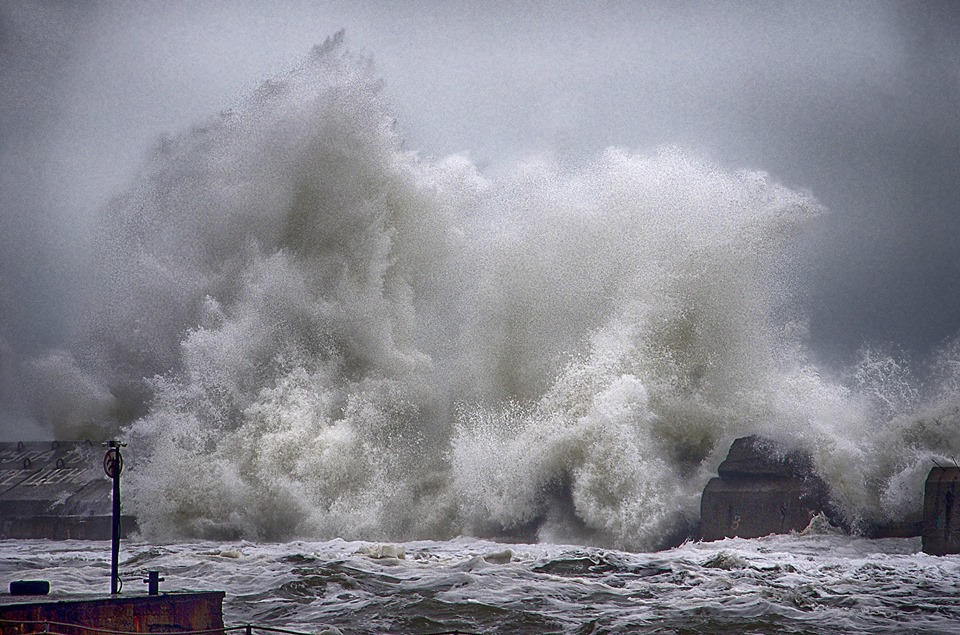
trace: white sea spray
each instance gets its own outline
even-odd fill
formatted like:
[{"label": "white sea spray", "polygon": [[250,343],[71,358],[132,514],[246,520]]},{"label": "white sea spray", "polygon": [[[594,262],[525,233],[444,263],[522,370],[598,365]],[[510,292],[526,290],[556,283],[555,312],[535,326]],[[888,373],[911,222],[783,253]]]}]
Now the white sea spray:
[{"label": "white sea spray", "polygon": [[789,190],[760,171],[727,172],[674,146],[644,152],[614,147],[574,167],[535,157],[492,176],[482,174],[466,155],[425,158],[403,147],[370,62],[352,55],[336,35],[290,73],[266,83],[239,106],[160,143],[135,183],[106,208],[101,224],[96,309],[70,351],[52,351],[31,365],[43,392],[36,413],[65,438],[108,418],[129,443],[129,504],[148,536],[243,537],[266,540],[343,537],[382,541],[475,534],[649,549],[681,539],[696,522],[699,495],[733,438],[755,432],[810,451],[849,524],[908,518],[919,506],[919,487],[931,459],[949,461],[959,454],[957,343],[946,344],[925,390],[894,354],[869,350],[847,376],[822,371],[808,348],[797,242],[824,211],[809,194]]}]

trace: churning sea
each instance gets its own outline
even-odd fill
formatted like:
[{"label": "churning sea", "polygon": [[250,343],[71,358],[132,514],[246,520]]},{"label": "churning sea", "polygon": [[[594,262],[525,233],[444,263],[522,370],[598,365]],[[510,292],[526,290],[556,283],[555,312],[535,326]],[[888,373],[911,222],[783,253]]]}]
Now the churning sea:
[{"label": "churning sea", "polygon": [[[141,581],[149,570],[161,571],[161,590],[225,590],[224,619],[228,626],[248,623],[314,633],[372,634],[391,633],[664,633],[808,634],[873,633],[960,633],[960,556],[935,557],[921,553],[919,538],[863,539],[823,529],[797,534],[685,544],[669,550],[641,553],[556,544],[503,544],[470,538],[385,544],[347,541],[266,543],[242,542],[183,542],[167,544],[127,541],[122,545],[120,570],[127,586],[121,593],[145,593]],[[109,591],[109,542],[0,541],[0,580],[48,579],[55,594]]]}]

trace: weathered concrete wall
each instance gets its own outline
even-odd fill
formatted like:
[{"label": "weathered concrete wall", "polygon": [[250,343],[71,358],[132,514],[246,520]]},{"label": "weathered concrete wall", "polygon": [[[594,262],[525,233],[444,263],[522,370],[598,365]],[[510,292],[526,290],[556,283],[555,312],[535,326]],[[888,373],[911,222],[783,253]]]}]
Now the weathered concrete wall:
[{"label": "weathered concrete wall", "polygon": [[[0,519],[0,538],[67,540],[110,540],[112,535],[112,516],[72,516],[38,515],[29,517],[17,516]],[[127,538],[138,530],[136,518],[129,515],[121,515],[121,538]]]},{"label": "weathered concrete wall", "polygon": [[[224,626],[222,612],[223,591],[197,593],[172,593],[155,596],[138,595],[81,599],[49,598],[28,598],[18,602],[11,596],[0,596],[0,635],[23,635],[45,630],[41,622],[57,622],[48,631],[66,635],[95,635],[107,630],[142,633],[170,633],[203,630],[222,630]],[[83,629],[71,625],[87,627]]]},{"label": "weathered concrete wall", "polygon": [[[0,443],[0,538],[32,538],[109,540],[111,536],[112,498],[112,482],[103,472],[104,447],[87,442],[32,442],[28,443]],[[121,530],[124,537],[136,531],[136,520],[130,516],[122,516]]]},{"label": "weathered concrete wall", "polygon": [[933,467],[928,475],[925,486],[923,521],[922,548],[924,552],[935,555],[953,554],[960,553],[960,467]]},{"label": "weathered concrete wall", "polygon": [[706,487],[701,501],[701,533],[704,540],[716,540],[728,537],[754,538],[775,533],[787,533],[804,529],[815,515],[824,510],[819,486],[799,478],[789,478],[770,476],[753,476],[738,478],[713,478]]},{"label": "weathered concrete wall", "polygon": [[752,538],[777,533],[803,530],[815,515],[826,510],[828,502],[827,490],[823,483],[813,472],[810,456],[800,451],[789,451],[767,439],[751,436],[735,440],[726,459],[717,470],[721,477],[712,479],[704,490],[701,501],[701,538],[708,541],[731,537]]}]

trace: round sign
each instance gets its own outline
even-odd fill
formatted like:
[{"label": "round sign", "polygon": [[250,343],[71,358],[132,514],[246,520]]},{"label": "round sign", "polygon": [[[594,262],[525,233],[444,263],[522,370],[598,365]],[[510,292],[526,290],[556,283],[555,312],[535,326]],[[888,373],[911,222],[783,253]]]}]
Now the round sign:
[{"label": "round sign", "polygon": [[103,465],[105,474],[111,478],[117,478],[123,470],[123,460],[117,449],[118,448],[110,448],[107,452],[104,458]]}]

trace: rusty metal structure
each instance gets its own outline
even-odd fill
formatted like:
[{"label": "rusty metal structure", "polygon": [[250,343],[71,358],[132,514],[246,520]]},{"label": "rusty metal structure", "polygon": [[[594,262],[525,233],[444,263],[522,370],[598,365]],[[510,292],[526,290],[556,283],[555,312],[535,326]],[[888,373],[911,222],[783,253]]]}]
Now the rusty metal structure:
[{"label": "rusty metal structure", "polygon": [[161,595],[97,596],[29,596],[0,598],[0,635],[31,635],[35,633],[56,633],[60,635],[112,635],[118,632],[129,633],[171,633],[204,632],[211,635],[224,633],[222,603],[225,593],[218,592],[197,592],[165,593]]}]

